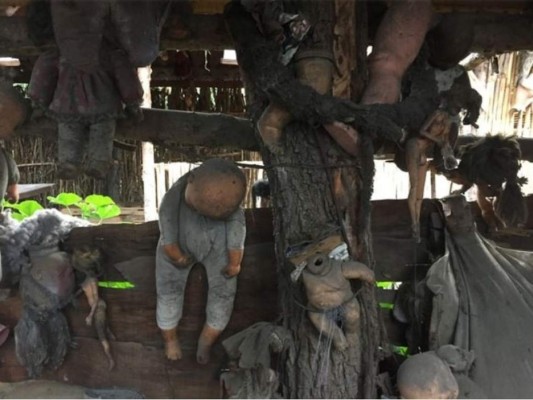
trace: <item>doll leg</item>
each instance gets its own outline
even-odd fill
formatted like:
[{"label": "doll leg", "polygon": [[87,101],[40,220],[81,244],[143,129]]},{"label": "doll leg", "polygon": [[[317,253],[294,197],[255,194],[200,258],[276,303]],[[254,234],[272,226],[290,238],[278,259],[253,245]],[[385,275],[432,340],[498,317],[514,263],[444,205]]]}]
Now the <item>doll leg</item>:
[{"label": "doll leg", "polygon": [[161,245],[159,243],[156,253],[156,280],[157,302],[157,308],[156,312],[157,324],[161,330],[165,345],[165,350],[167,358],[173,360],[181,359],[182,354],[177,334],[177,327],[182,315],[183,301],[185,288],[190,268],[177,269],[165,253]]},{"label": "doll leg", "polygon": [[115,133],[116,121],[113,119],[102,121],[90,126],[88,154],[88,163],[86,171],[86,174],[97,179],[103,179],[106,177],[113,162],[112,152],[113,150],[113,141]]},{"label": "doll leg", "polygon": [[332,340],[333,343],[336,349],[340,351],[344,351],[348,347],[348,343],[346,337],[341,329],[337,326],[335,322],[328,317],[325,313],[320,313],[308,311],[308,317],[311,322],[321,334],[325,336],[328,340]]},{"label": "doll leg", "polygon": [[358,301],[355,297],[343,306],[344,325],[345,327],[346,337],[350,345],[359,349],[360,320],[360,306]]},{"label": "doll leg", "polygon": [[58,122],[58,171],[57,173],[60,179],[73,179],[77,177],[80,171],[80,161],[83,157],[83,152],[87,128],[86,124],[81,122]]},{"label": "doll leg", "polygon": [[198,342],[197,357],[197,362],[201,364],[205,364],[209,362],[210,349],[225,328],[229,321],[232,313],[237,286],[237,277],[227,278],[222,273],[227,264],[228,260],[225,250],[223,254],[210,254],[204,262],[207,274],[209,288],[206,309],[206,321]]}]

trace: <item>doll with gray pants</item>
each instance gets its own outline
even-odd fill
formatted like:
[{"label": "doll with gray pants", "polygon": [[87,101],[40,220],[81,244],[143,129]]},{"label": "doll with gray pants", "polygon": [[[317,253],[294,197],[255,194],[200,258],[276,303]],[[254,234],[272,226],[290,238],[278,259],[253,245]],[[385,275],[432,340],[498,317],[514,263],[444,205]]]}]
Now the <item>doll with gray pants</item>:
[{"label": "doll with gray pants", "polygon": [[[237,283],[236,275],[228,271],[232,251],[242,255],[246,230],[244,212],[240,207],[225,220],[217,220],[206,217],[197,212],[186,203],[184,195],[189,173],[178,180],[163,197],[159,212],[160,237],[156,255],[157,322],[165,340],[167,358],[175,360],[181,358],[181,351],[177,337],[176,329],[182,315],[184,293],[189,272],[196,261],[205,267],[209,287],[206,311],[206,322],[198,343],[197,361],[204,364],[208,361],[210,348],[214,340],[209,339],[209,335],[215,339],[225,328],[229,321],[232,312]],[[167,254],[165,247],[176,243],[189,260],[181,266]],[[207,345],[201,341],[207,338]]]}]

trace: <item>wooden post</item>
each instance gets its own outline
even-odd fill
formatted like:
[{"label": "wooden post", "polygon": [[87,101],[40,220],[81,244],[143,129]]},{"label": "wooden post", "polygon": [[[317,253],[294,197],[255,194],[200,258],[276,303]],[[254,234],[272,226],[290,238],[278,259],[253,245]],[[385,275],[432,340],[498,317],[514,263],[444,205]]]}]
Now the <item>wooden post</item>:
[{"label": "wooden post", "polygon": [[[158,217],[156,201],[156,189],[154,163],[154,148],[152,142],[142,142],[142,168],[144,207],[144,217],[145,221],[156,220]],[[151,108],[150,80],[151,72],[151,67],[138,68],[138,73],[144,92],[142,107]]]}]

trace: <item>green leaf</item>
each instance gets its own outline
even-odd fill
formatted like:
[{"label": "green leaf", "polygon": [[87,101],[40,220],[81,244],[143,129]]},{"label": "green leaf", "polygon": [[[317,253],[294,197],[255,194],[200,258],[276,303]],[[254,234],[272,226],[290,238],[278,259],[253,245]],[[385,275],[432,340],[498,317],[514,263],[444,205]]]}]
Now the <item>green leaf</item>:
[{"label": "green leaf", "polygon": [[89,219],[93,219],[98,218],[95,207],[92,205],[84,202],[80,202],[76,205],[80,208],[82,218]]},{"label": "green leaf", "polygon": [[51,203],[61,205],[65,207],[68,207],[74,205],[78,205],[76,204],[83,200],[82,199],[81,197],[74,193],[70,193],[64,192],[59,194],[55,197],[51,196],[46,197]]},{"label": "green leaf", "polygon": [[392,310],[394,307],[395,306],[391,303],[384,302],[380,302],[379,304],[380,308],[385,309],[387,309]]},{"label": "green leaf", "polygon": [[402,356],[407,357],[409,356],[409,352],[408,347],[404,346],[400,346],[392,345],[392,350],[393,352]]},{"label": "green leaf", "polygon": [[114,204],[111,205],[104,206],[102,207],[98,207],[96,210],[96,214],[102,219],[106,219],[115,217],[121,214],[121,208]]},{"label": "green leaf", "polygon": [[382,288],[380,289],[390,290],[394,289],[394,284],[397,282],[391,281],[377,281],[376,284],[377,287]]},{"label": "green leaf", "polygon": [[32,215],[36,212],[36,211],[44,209],[43,208],[37,201],[33,200],[27,200],[20,203],[19,204],[18,210],[23,216],[28,217]]},{"label": "green leaf", "polygon": [[135,287],[135,285],[128,281],[99,281],[98,284],[99,287],[115,289],[130,289]]},{"label": "green leaf", "polygon": [[20,204],[18,203],[10,203],[9,201],[5,200],[4,199],[3,206],[3,207],[7,208],[11,208],[15,210],[18,210],[20,206]]},{"label": "green leaf", "polygon": [[13,212],[12,214],[11,212],[11,217],[16,220],[18,221],[22,221],[25,217],[25,216],[17,212]]},{"label": "green leaf", "polygon": [[87,196],[84,201],[89,204],[91,204],[95,206],[95,207],[99,207],[111,205],[114,205],[115,203],[111,197],[102,195],[93,194],[88,196]]}]

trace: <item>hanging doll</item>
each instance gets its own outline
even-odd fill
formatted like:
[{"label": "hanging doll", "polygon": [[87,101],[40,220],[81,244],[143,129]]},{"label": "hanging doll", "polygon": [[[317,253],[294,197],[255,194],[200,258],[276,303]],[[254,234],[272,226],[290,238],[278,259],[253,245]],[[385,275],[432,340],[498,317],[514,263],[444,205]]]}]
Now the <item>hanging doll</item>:
[{"label": "hanging doll", "polygon": [[[100,2],[70,1],[51,1],[49,10],[44,9],[41,14],[48,12],[53,29],[53,33],[58,49],[50,50],[40,56],[33,69],[28,93],[35,106],[44,110],[58,122],[58,176],[64,179],[73,179],[84,169],[86,174],[98,179],[104,179],[112,163],[112,150],[117,118],[124,113],[138,123],[143,117],[140,109],[143,93],[135,68],[149,65],[158,54],[160,25],[165,11],[163,2],[128,1]],[[88,139],[87,163],[82,167],[83,153]]]},{"label": "hanging doll", "polygon": [[228,324],[232,311],[237,285],[237,276],[240,272],[246,228],[243,210],[239,206],[246,192],[246,180],[244,175],[236,165],[229,161],[218,159],[211,159],[182,177],[170,188],[163,198],[159,212],[160,239],[157,247],[156,260],[157,324],[161,330],[165,343],[166,358],[173,360],[180,359],[182,355],[177,334],[177,327],[182,315],[184,293],[188,275],[195,261],[203,264],[206,270],[209,288],[206,310],[206,321],[198,342],[197,363],[204,364],[208,362],[211,347]]}]

